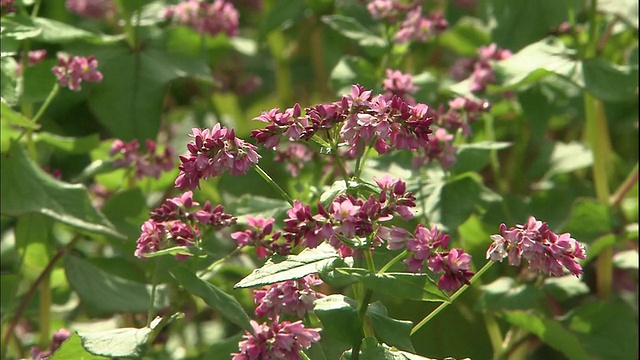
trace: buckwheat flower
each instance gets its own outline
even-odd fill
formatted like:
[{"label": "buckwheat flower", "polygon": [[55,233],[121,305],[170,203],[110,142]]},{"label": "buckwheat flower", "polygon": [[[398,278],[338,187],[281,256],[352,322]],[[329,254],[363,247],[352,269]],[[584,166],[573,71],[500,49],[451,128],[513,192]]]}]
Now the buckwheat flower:
[{"label": "buckwheat flower", "polygon": [[409,271],[419,273],[423,271],[424,264],[426,260],[430,259],[433,254],[438,250],[443,250],[448,248],[449,236],[441,231],[439,231],[435,225],[430,230],[419,224],[414,231],[414,236],[407,241],[406,247],[410,254],[410,256],[404,261]]},{"label": "buckwheat flower", "polygon": [[303,143],[290,143],[277,149],[276,148],[277,154],[273,161],[279,162],[283,162],[287,164],[287,169],[293,177],[297,177],[302,169],[315,157],[316,153],[307,145]]},{"label": "buckwheat flower", "polygon": [[415,93],[419,88],[413,84],[413,79],[411,74],[405,74],[397,70],[386,69],[386,77],[383,82],[383,85],[389,99],[394,95],[398,96],[411,105],[415,104],[415,99],[411,95]]},{"label": "buckwheat flower", "polygon": [[238,231],[231,234],[231,238],[236,240],[238,247],[242,247],[251,245],[255,247],[258,258],[262,258],[275,253],[285,255],[289,253],[290,249],[290,245],[287,243],[278,243],[276,242],[282,233],[278,232],[272,234],[273,228],[274,218],[265,219],[248,216],[247,219],[247,223],[248,229],[242,231]]},{"label": "buckwheat flower", "polygon": [[134,255],[139,258],[144,258],[144,254],[151,253],[158,251],[165,240],[166,236],[164,223],[157,222],[153,220],[146,220],[141,227],[141,234],[137,240],[137,246]]},{"label": "buckwheat flower", "polygon": [[230,36],[234,36],[238,34],[239,17],[239,13],[231,3],[224,0],[216,0],[212,3],[196,0],[186,0],[177,5],[167,7],[165,14],[165,18],[172,19],[181,25],[186,25],[191,27],[199,33],[214,36],[220,33],[224,33]]},{"label": "buckwheat flower", "polygon": [[471,256],[460,249],[451,249],[447,254],[437,254],[429,258],[428,262],[429,268],[432,272],[437,273],[443,272],[443,273],[438,282],[438,288],[445,291],[455,291],[464,285],[470,285],[469,279],[473,276],[473,272],[470,271],[470,266]]},{"label": "buckwheat flower", "polygon": [[434,133],[434,136],[430,137],[428,147],[424,148],[424,153],[421,153],[412,159],[412,164],[415,168],[419,168],[432,161],[437,160],[441,165],[443,169],[448,169],[456,162],[457,158],[456,154],[457,148],[452,145],[453,135],[447,133],[446,129],[442,128],[438,128]]},{"label": "buckwheat flower", "polygon": [[35,360],[44,360],[48,359],[56,352],[63,342],[67,340],[71,336],[71,332],[65,328],[61,328],[54,332],[49,348],[45,350],[41,350],[40,348],[36,347],[32,347],[31,352],[32,358]]},{"label": "buckwheat flower", "polygon": [[82,81],[93,82],[98,82],[102,81],[103,77],[102,73],[97,70],[98,62],[93,55],[88,58],[79,56],[68,55],[68,59],[59,54],[58,59],[59,65],[52,68],[53,73],[57,77],[59,85],[62,87],[67,87],[71,90],[76,91],[80,91]]},{"label": "buckwheat flower", "polygon": [[111,16],[114,14],[116,9],[113,0],[66,0],[65,6],[68,10],[77,14],[84,17],[97,18],[103,18]]},{"label": "buckwheat flower", "polygon": [[263,289],[254,291],[254,302],[258,305],[255,310],[256,316],[261,317],[267,316],[271,319],[281,315],[293,315],[299,318],[303,318],[305,314],[313,309],[313,304],[315,300],[325,296],[314,291],[311,287],[323,283],[313,275],[308,275],[303,278],[296,280],[291,280],[271,285],[269,289]]},{"label": "buckwheat flower", "polygon": [[239,353],[232,354],[232,360],[298,360],[302,358],[299,351],[310,348],[311,344],[320,340],[319,328],[305,328],[301,321],[292,322],[284,321],[280,322],[277,316],[270,325],[266,323],[259,324],[251,319],[252,331],[246,331],[243,336],[243,340],[239,343]]},{"label": "buckwheat flower", "polygon": [[165,172],[172,171],[175,165],[174,160],[175,156],[172,148],[168,145],[162,154],[158,152],[157,143],[149,139],[145,141],[146,151],[141,151],[137,138],[129,142],[125,142],[117,138],[112,144],[109,153],[112,157],[117,157],[112,165],[116,168],[123,168],[134,167],[137,179],[141,179],[150,176],[158,179],[163,171]]},{"label": "buckwheat flower", "polygon": [[569,233],[557,234],[549,230],[546,222],[538,221],[532,215],[525,225],[517,225],[508,229],[505,224],[500,224],[500,234],[490,236],[493,242],[486,253],[487,258],[493,261],[501,261],[507,257],[510,265],[519,266],[522,258],[526,259],[530,269],[551,276],[561,277],[567,272],[577,277],[582,274],[582,268],[578,261],[580,259],[585,259],[586,255],[581,244],[571,237]]},{"label": "buckwheat flower", "polygon": [[192,135],[193,141],[187,144],[188,156],[179,156],[181,163],[179,167],[180,173],[174,185],[180,190],[197,188],[201,179],[205,180],[212,176],[219,176],[226,172],[234,176],[246,174],[251,165],[256,164],[260,158],[255,146],[236,137],[233,131],[217,124],[211,129],[192,129]]},{"label": "buckwheat flower", "polygon": [[372,0],[366,6],[373,19],[377,20],[384,19],[389,20],[393,20],[399,13],[398,7],[397,0]]},{"label": "buckwheat flower", "polygon": [[448,28],[448,24],[441,13],[431,13],[425,18],[422,13],[422,7],[419,6],[408,12],[397,33],[395,34],[394,39],[399,45],[411,41],[416,41],[425,42],[432,36],[439,34]]},{"label": "buckwheat flower", "polygon": [[14,0],[0,0],[0,15],[5,15],[11,13],[13,13],[17,11],[17,9],[14,4]]}]

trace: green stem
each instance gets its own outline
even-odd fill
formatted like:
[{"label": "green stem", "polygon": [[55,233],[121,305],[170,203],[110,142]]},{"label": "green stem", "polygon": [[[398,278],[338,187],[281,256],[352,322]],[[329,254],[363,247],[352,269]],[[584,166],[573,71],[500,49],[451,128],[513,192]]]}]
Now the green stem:
[{"label": "green stem", "polygon": [[39,342],[39,346],[43,349],[47,348],[50,344],[51,310],[52,299],[51,290],[51,284],[50,273],[47,273],[42,279],[39,288],[40,297],[39,298],[39,333],[40,337]]},{"label": "green stem", "polygon": [[259,175],[277,191],[282,197],[285,200],[291,205],[293,206],[293,199],[274,181],[259,165],[255,164],[253,168],[257,171]]},{"label": "green stem", "polygon": [[32,8],[31,18],[36,18],[39,12],[41,3],[41,0],[36,0],[38,1],[35,1],[33,9]]},{"label": "green stem", "polygon": [[408,253],[408,252],[409,251],[405,250],[392,259],[386,264],[378,271],[378,274],[382,274],[392,267],[392,266],[400,260],[404,258]]},{"label": "green stem", "polygon": [[55,83],[53,88],[47,97],[44,102],[40,107],[38,111],[32,120],[33,123],[37,123],[47,108],[48,108],[52,101],[58,93],[60,89],[59,83]]},{"label": "green stem", "polygon": [[243,248],[240,247],[236,247],[232,252],[223,257],[224,258],[219,259],[210,265],[206,270],[207,272],[212,271],[218,266],[226,261],[231,257],[237,253]]},{"label": "green stem", "polygon": [[156,295],[157,285],[160,268],[158,264],[156,259],[154,262],[154,269],[152,279],[152,288],[150,297],[150,301],[148,309],[147,320],[146,326],[149,327],[153,319],[154,313],[154,309]]},{"label": "green stem", "polygon": [[6,351],[11,337],[30,300],[43,281],[49,281],[49,276],[57,262],[68,252],[70,251],[75,244],[80,238],[76,237],[65,246],[57,251],[56,255],[52,258],[39,276],[31,286],[16,311],[14,316],[9,323],[3,339],[2,354],[1,358],[5,359]]},{"label": "green stem", "polygon": [[609,202],[612,207],[617,207],[625,197],[628,193],[638,181],[638,164],[637,162],[633,170],[632,170],[624,181],[615,192],[612,196]]},{"label": "green stem", "polygon": [[411,329],[410,335],[412,335],[416,332],[423,326],[440,312],[443,310],[456,299],[479,278],[493,265],[494,261],[488,261],[470,280],[470,285],[465,285],[456,291],[450,298],[450,302],[444,302],[440,305]]},{"label": "green stem", "polygon": [[131,22],[131,14],[128,13],[124,4],[124,0],[116,0],[116,6],[119,14],[124,20],[124,27],[126,35],[126,40],[128,44],[131,49],[136,49],[136,35],[133,26]]}]

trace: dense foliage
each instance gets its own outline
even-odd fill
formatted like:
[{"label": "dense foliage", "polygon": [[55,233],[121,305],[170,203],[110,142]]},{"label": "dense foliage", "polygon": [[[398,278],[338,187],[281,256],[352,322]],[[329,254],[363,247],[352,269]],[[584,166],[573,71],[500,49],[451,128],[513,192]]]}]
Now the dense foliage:
[{"label": "dense foliage", "polygon": [[485,359],[632,359],[638,356],[638,5],[630,0],[334,0],[1,0],[1,271],[2,358],[65,359],[141,358],[156,359]]}]

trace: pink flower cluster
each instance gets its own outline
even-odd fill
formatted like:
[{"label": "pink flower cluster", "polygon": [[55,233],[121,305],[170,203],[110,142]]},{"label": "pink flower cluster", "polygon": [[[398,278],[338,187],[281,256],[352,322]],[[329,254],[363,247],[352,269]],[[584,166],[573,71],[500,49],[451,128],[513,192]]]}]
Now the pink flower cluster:
[{"label": "pink flower cluster", "polygon": [[103,18],[111,16],[115,13],[116,9],[115,4],[113,0],[66,0],[66,8],[70,11],[84,17],[97,18]]},{"label": "pink flower cluster", "polygon": [[397,70],[386,69],[386,77],[383,82],[383,85],[386,92],[385,96],[390,100],[394,95],[399,97],[404,101],[411,105],[415,105],[415,100],[412,96],[419,88],[413,84],[413,76],[410,74],[405,74]]},{"label": "pink flower cluster", "polygon": [[477,52],[478,58],[464,58],[459,60],[452,66],[451,73],[452,78],[458,81],[463,80],[471,76],[472,81],[470,87],[471,92],[481,92],[485,90],[487,85],[496,82],[495,75],[491,63],[492,62],[506,59],[512,56],[512,53],[508,50],[498,48],[496,44],[492,43],[487,47],[480,47]]},{"label": "pink flower cluster", "polygon": [[276,148],[277,156],[273,159],[277,162],[283,162],[287,165],[287,169],[293,177],[297,177],[301,169],[317,155],[309,145],[302,143],[288,143],[284,146]]},{"label": "pink flower cluster", "polygon": [[526,259],[530,269],[548,275],[557,277],[565,275],[565,270],[577,277],[582,274],[582,268],[577,259],[586,259],[585,251],[579,242],[572,238],[569,233],[557,234],[550,230],[546,222],[538,221],[532,215],[525,225],[517,225],[508,229],[504,223],[500,225],[500,234],[490,236],[493,242],[487,251],[487,258],[493,261],[501,261],[507,257],[510,265],[519,266],[522,258]]},{"label": "pink flower cluster", "polygon": [[37,347],[32,347],[31,352],[32,358],[35,360],[43,360],[48,359],[56,352],[63,342],[64,342],[71,336],[71,332],[64,328],[62,328],[54,332],[49,348],[45,350],[41,350],[41,349]]},{"label": "pink flower cluster", "polygon": [[435,225],[430,229],[418,224],[413,234],[404,229],[396,227],[382,227],[378,234],[387,241],[387,247],[391,250],[401,249],[405,246],[410,255],[404,262],[407,266],[408,270],[417,273],[423,272],[425,261],[429,270],[436,274],[442,273],[438,283],[439,289],[447,291],[456,291],[465,284],[470,285],[469,279],[474,275],[470,270],[471,256],[460,249],[447,250],[449,246],[449,236],[438,230]]},{"label": "pink flower cluster", "polygon": [[430,38],[444,32],[449,26],[443,14],[434,12],[425,17],[422,12],[422,6],[418,6],[408,12],[404,21],[401,23],[400,28],[394,37],[396,43],[401,44],[413,41],[425,42]]},{"label": "pink flower cluster", "polygon": [[[196,209],[191,208],[201,205],[192,199],[192,191],[187,191],[179,197],[168,199],[161,205],[150,213],[150,218],[141,227],[141,234],[137,240],[137,245],[134,255],[139,258],[144,258],[148,254],[164,249],[177,246],[193,246],[200,232],[198,226],[209,226],[215,229],[220,229],[235,224],[236,218],[231,215],[224,213],[224,208],[220,205],[213,208],[208,200],[203,207]],[[175,255],[179,259],[185,259],[189,255]]]},{"label": "pink flower cluster", "polygon": [[201,34],[207,34],[214,36],[220,33],[224,33],[230,36],[234,36],[238,34],[239,14],[235,7],[231,3],[224,0],[216,0],[212,3],[198,0],[186,0],[177,5],[167,7],[165,14],[166,19],[174,19],[179,25],[188,25]]},{"label": "pink flower cluster", "polygon": [[290,252],[290,244],[286,243],[276,242],[280,237],[281,233],[279,232],[272,234],[274,220],[273,218],[265,219],[248,216],[247,221],[248,229],[232,233],[231,236],[236,242],[239,247],[250,246],[254,246],[258,257],[262,259],[267,256],[275,253],[285,255]]},{"label": "pink flower cluster", "polygon": [[308,275],[301,279],[285,281],[280,283],[274,284],[269,288],[254,291],[254,302],[258,305],[254,313],[259,317],[266,316],[273,319],[281,315],[293,315],[299,318],[303,318],[305,314],[313,309],[313,304],[315,300],[325,296],[314,291],[311,287],[323,283],[313,275]]},{"label": "pink flower cluster", "polygon": [[259,324],[251,319],[252,332],[247,331],[243,336],[244,340],[239,343],[239,353],[232,354],[232,360],[297,360],[301,359],[300,351],[309,348],[311,344],[320,340],[319,328],[305,328],[301,321],[292,322],[284,321],[280,321],[277,316],[270,325],[266,323]]},{"label": "pink flower cluster", "polygon": [[80,91],[82,81],[93,82],[98,82],[102,81],[103,77],[102,73],[97,70],[98,62],[93,55],[86,59],[86,57],[70,55],[66,58],[58,53],[58,61],[59,65],[53,67],[52,70],[57,79],[60,86],[67,87],[71,90],[76,91]]},{"label": "pink flower cluster", "polygon": [[214,176],[219,176],[227,171],[233,176],[246,174],[252,164],[257,164],[260,157],[255,146],[236,137],[234,131],[216,124],[212,129],[192,129],[193,140],[187,144],[188,156],[180,156],[181,164],[179,165],[180,173],[175,182],[175,186],[180,189],[194,189],[199,186],[199,181]]},{"label": "pink flower cluster", "polygon": [[112,143],[109,153],[112,157],[118,155],[122,155],[114,161],[114,167],[119,168],[127,168],[131,167],[135,168],[136,178],[140,179],[144,177],[151,176],[157,179],[160,177],[162,171],[168,172],[173,170],[175,165],[174,159],[175,155],[173,149],[169,146],[161,153],[157,151],[157,145],[154,141],[149,139],[145,141],[145,146],[146,150],[141,151],[137,138],[128,143],[118,139]]},{"label": "pink flower cluster", "polygon": [[478,101],[463,97],[458,97],[448,102],[449,108],[446,112],[443,105],[440,106],[437,111],[433,111],[428,114],[434,118],[434,123],[443,128],[455,132],[459,129],[462,129],[462,135],[466,137],[470,136],[472,133],[471,128],[469,124],[478,120],[482,114],[490,109],[491,104],[484,100]]},{"label": "pink flower cluster", "polygon": [[264,129],[253,130],[251,136],[267,148],[274,149],[278,145],[281,136],[285,136],[291,141],[308,140],[321,130],[326,130],[340,126],[340,143],[344,143],[347,148],[346,155],[353,157],[362,152],[365,146],[372,144],[378,153],[386,153],[392,149],[405,150],[415,150],[427,146],[432,119],[427,116],[428,105],[423,104],[411,105],[394,95],[390,101],[382,95],[373,97],[371,91],[366,91],[361,85],[352,85],[351,92],[343,96],[341,100],[330,104],[322,104],[306,109],[304,116],[299,103],[281,113],[277,108],[263,113],[255,119],[268,124]]},{"label": "pink flower cluster", "polygon": [[17,9],[14,4],[14,0],[0,0],[0,14],[3,15],[16,12],[18,10]]},{"label": "pink flower cluster", "polygon": [[[40,50],[35,50],[27,52],[27,67],[31,67],[45,60],[47,52],[44,48]],[[22,71],[24,64],[24,52],[21,53],[21,58],[17,64],[16,73],[18,76],[22,75]]]},{"label": "pink flower cluster", "polygon": [[374,243],[379,243],[383,240],[376,234],[381,222],[391,220],[396,213],[406,220],[413,218],[412,209],[415,205],[415,196],[410,192],[406,192],[406,184],[399,179],[393,179],[388,175],[380,179],[374,179],[382,191],[378,196],[371,195],[367,200],[357,199],[349,194],[338,195],[326,209],[320,202],[317,206],[318,214],[312,215],[310,207],[295,200],[292,208],[287,211],[288,218],[284,220],[283,236],[294,245],[302,244],[308,248],[314,248],[324,241],[328,241],[343,257],[350,256],[354,253],[354,248],[374,245],[364,243],[365,239],[375,233]]},{"label": "pink flower cluster", "polygon": [[457,148],[452,145],[453,135],[448,133],[445,128],[439,128],[435,131],[434,136],[430,137],[429,144],[423,151],[416,154],[412,160],[412,165],[416,168],[420,168],[426,164],[435,161],[439,162],[443,169],[449,169],[457,160],[456,151],[457,153]]}]

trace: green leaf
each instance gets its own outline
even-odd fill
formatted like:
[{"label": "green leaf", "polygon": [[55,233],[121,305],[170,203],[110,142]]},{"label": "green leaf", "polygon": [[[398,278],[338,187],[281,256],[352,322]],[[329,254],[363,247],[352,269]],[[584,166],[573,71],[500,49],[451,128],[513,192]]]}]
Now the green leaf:
[{"label": "green leaf", "polygon": [[[16,105],[18,101],[19,95],[18,83],[16,78],[17,64],[16,60],[11,57],[2,57],[0,60],[0,95],[3,105],[6,103],[10,106]],[[4,107],[2,110],[2,117],[4,120]],[[4,121],[2,121],[3,125],[4,127]]]},{"label": "green leaf", "polygon": [[140,234],[140,225],[149,218],[149,210],[146,204],[146,200],[142,191],[139,187],[135,188],[129,189],[123,191],[119,191],[109,197],[104,204],[102,210],[105,215],[114,225],[118,231],[124,234],[130,239],[136,239]]},{"label": "green leaf", "polygon": [[[100,314],[105,314],[121,312],[147,312],[149,305],[152,286],[124,279],[109,273],[99,268],[87,261],[72,255],[67,255],[64,259],[64,268],[68,281],[78,294],[83,303],[93,312]],[[156,287],[155,309],[161,308],[167,305],[167,298],[162,287]]]},{"label": "green leaf", "polygon": [[89,352],[95,355],[106,356],[111,358],[130,357],[140,357],[145,353],[147,346],[147,342],[154,329],[160,322],[161,318],[156,318],[149,327],[137,328],[121,328],[98,332],[77,332],[82,342],[82,346]]},{"label": "green leaf", "polygon": [[37,277],[48,264],[52,256],[52,245],[50,232],[53,226],[53,220],[41,214],[35,213],[29,213],[19,217],[15,229],[15,244],[19,254],[22,258],[21,271],[27,279],[34,281]]},{"label": "green leaf", "polygon": [[421,301],[428,301],[449,302],[449,297],[437,287],[437,283],[425,274],[401,273],[382,273],[384,274],[371,273],[365,269],[353,268],[337,268],[336,271],[347,275],[356,276],[365,286],[373,291],[400,298]]},{"label": "green leaf", "polygon": [[0,115],[3,123],[8,122],[9,124],[21,127],[27,129],[35,130],[40,128],[40,124],[35,123],[23,116],[22,114],[15,111],[9,106],[6,103],[2,102],[0,103],[1,109]]},{"label": "green leaf", "polygon": [[554,147],[550,160],[550,165],[544,177],[546,180],[556,174],[564,173],[568,173],[573,171],[591,166],[593,163],[593,156],[591,150],[584,144],[577,142],[563,143],[557,142]]},{"label": "green leaf", "polygon": [[111,172],[116,170],[113,165],[115,160],[113,159],[107,159],[105,160],[95,160],[88,165],[79,175],[72,180],[74,182],[83,182],[97,175]]},{"label": "green leaf", "polygon": [[476,56],[479,47],[490,43],[490,37],[486,30],[486,26],[483,25],[479,19],[475,18],[465,17],[456,22],[453,26],[439,36],[440,37],[439,42],[444,46],[454,51],[461,56]]},{"label": "green leaf", "polygon": [[638,85],[638,68],[635,66],[624,66],[613,64],[601,58],[591,58],[583,61],[582,65],[584,80],[584,88],[590,92],[596,97],[606,101],[619,102],[637,99]]},{"label": "green leaf", "polygon": [[285,257],[275,256],[270,259],[260,268],[255,270],[250,274],[235,285],[234,288],[244,288],[258,286],[262,286],[289,280],[294,280],[302,278],[307,275],[319,272],[333,265],[336,260],[340,258],[335,249],[329,244],[323,243],[314,249],[308,248],[304,250],[298,255],[289,255]]},{"label": "green leaf", "polygon": [[449,180],[448,182],[439,182],[435,183],[433,189],[426,199],[424,204],[427,217],[432,224],[437,224],[441,230],[455,231],[457,227],[463,223],[478,209],[478,205],[484,203],[493,202],[501,200],[500,196],[482,185],[467,172],[466,175],[462,175]]},{"label": "green leaf", "polygon": [[370,319],[376,335],[379,339],[401,350],[411,351],[415,351],[411,342],[410,334],[413,324],[411,321],[407,321],[394,319],[387,316],[387,310],[381,302],[374,302],[368,306],[366,314]]},{"label": "green leaf", "polygon": [[55,179],[39,168],[27,155],[17,142],[12,142],[9,154],[4,158],[1,164],[1,175],[3,180],[1,184],[2,193],[1,204],[3,215],[17,216],[33,212],[44,214],[56,220],[80,229],[121,238],[124,237],[116,231],[113,226],[91,203],[87,190],[84,186],[65,183]]},{"label": "green leaf", "polygon": [[562,353],[570,360],[591,360],[592,358],[587,350],[575,335],[564,327],[560,322],[526,311],[517,310],[515,311],[508,311],[503,314],[504,319],[511,324],[532,333],[542,340],[546,344]]},{"label": "green leaf", "polygon": [[263,37],[272,31],[278,29],[282,30],[291,26],[304,19],[304,13],[307,8],[307,2],[303,1],[276,0],[271,3],[271,5],[267,11],[262,17],[262,21],[260,25],[260,36]]},{"label": "green leaf", "polygon": [[239,302],[235,298],[221,290],[212,284],[199,278],[186,268],[181,265],[170,270],[170,272],[177,281],[188,291],[192,294],[202,298],[206,304],[217,310],[221,316],[245,329],[251,329],[249,318]]},{"label": "green leaf", "polygon": [[150,48],[140,52],[134,53],[124,48],[114,48],[110,53],[110,58],[100,59],[100,69],[104,76],[104,80],[92,90],[92,95],[89,99],[89,104],[101,123],[112,132],[115,137],[128,141],[136,138],[142,143],[148,139],[156,139],[159,128],[166,86],[168,82],[179,77],[192,76],[199,76],[210,77],[210,72],[203,60],[192,60],[188,57],[180,56],[157,49]]},{"label": "green leaf", "polygon": [[616,221],[608,206],[594,199],[580,198],[574,202],[570,213],[562,227],[562,231],[571,233],[572,237],[579,241],[588,243],[603,235],[613,232],[616,226]]},{"label": "green leaf", "polygon": [[284,213],[291,207],[287,201],[279,199],[269,198],[252,194],[245,194],[239,198],[228,208],[231,213],[239,215],[238,219],[241,223],[248,216],[267,218],[276,218]]},{"label": "green leaf", "polygon": [[615,254],[613,258],[613,262],[615,267],[621,269],[633,269],[638,270],[639,267],[638,252],[637,250],[626,250]]},{"label": "green leaf", "polygon": [[545,279],[543,283],[543,287],[544,291],[549,292],[556,300],[562,301],[589,294],[590,290],[588,286],[584,282],[572,275],[568,275],[560,277],[553,277]]},{"label": "green leaf", "polygon": [[46,143],[58,149],[74,154],[84,154],[98,147],[100,143],[100,139],[98,134],[95,134],[82,137],[64,137],[46,132],[38,132],[34,140],[38,142]]},{"label": "green leaf", "polygon": [[490,283],[481,287],[482,295],[478,305],[484,310],[494,310],[507,309],[511,310],[520,309],[527,309],[533,307],[539,299],[543,297],[543,292],[533,285],[525,284],[516,285],[515,279],[507,277],[502,277]]},{"label": "green leaf", "polygon": [[639,21],[638,2],[635,0],[597,0],[597,7],[598,11],[615,15],[623,20],[630,25],[636,29],[638,29],[639,25]]},{"label": "green leaf", "polygon": [[344,342],[352,344],[360,340],[361,330],[359,324],[357,312],[357,302],[343,295],[337,294],[333,294],[317,300],[314,303],[314,312],[323,324],[323,332],[328,332],[339,338]]},{"label": "green leaf", "polygon": [[373,33],[353,18],[341,15],[325,15],[320,19],[325,23],[345,37],[357,41],[362,46],[371,46],[383,48],[389,44],[381,37]]},{"label": "green leaf", "polygon": [[363,58],[348,55],[344,55],[338,62],[331,71],[330,78],[330,86],[335,93],[340,95],[351,92],[351,85],[357,83],[368,89],[374,88],[377,84],[378,81],[375,75],[375,66]]},{"label": "green leaf", "polygon": [[[563,321],[576,335],[584,349],[596,359],[619,360],[636,358],[638,349],[638,325],[635,311],[631,310],[627,304],[619,302],[611,302],[597,301],[588,303],[576,309]],[[570,346],[565,343],[565,347]]]},{"label": "green leaf", "polygon": [[8,18],[3,18],[3,27],[6,27],[8,36],[21,40],[29,38],[35,38],[39,41],[47,43],[67,43],[76,40],[83,40],[94,43],[100,44],[116,42],[122,40],[124,36],[99,35],[69,25],[58,21],[46,18],[32,18],[26,15],[18,14],[10,19]]},{"label": "green leaf", "polygon": [[[363,338],[360,355],[360,359],[365,360],[436,360],[403,351],[396,350],[390,347],[385,343],[379,344],[377,339],[373,337],[368,337],[364,339]],[[352,359],[352,350],[346,351],[346,355],[345,359]],[[447,357],[446,360],[454,360],[453,358]]]},{"label": "green leaf", "polygon": [[66,341],[64,341],[60,347],[52,356],[49,360],[65,360],[69,359],[86,360],[99,360],[106,359],[106,357],[94,355],[88,352],[82,346],[82,342],[80,337],[74,332]]},{"label": "green leaf", "polygon": [[489,163],[492,150],[501,150],[509,147],[513,144],[506,142],[499,142],[482,141],[470,144],[463,144],[457,147],[456,157],[456,161],[452,168],[452,172],[460,174],[469,171],[478,171],[486,167]]}]

